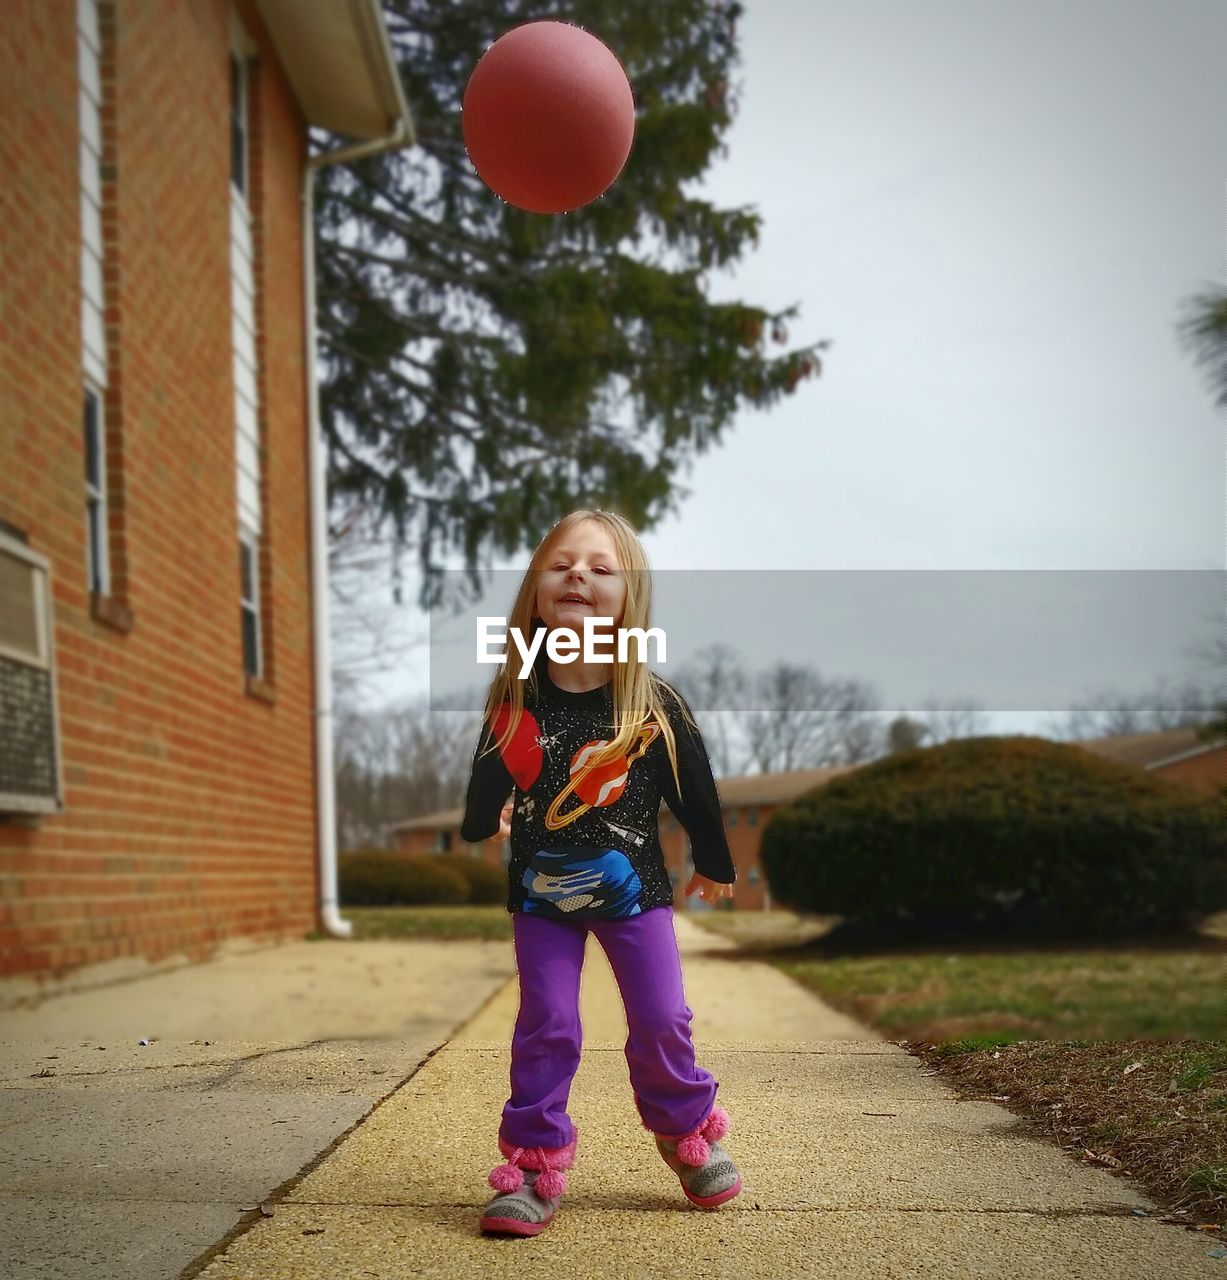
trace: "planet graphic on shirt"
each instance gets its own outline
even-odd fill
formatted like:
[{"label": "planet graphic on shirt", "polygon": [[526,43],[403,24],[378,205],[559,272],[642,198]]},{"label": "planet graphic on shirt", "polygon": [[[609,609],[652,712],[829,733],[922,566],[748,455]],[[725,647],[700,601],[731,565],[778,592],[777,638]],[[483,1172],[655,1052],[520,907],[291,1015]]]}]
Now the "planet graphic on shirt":
[{"label": "planet graphic on shirt", "polygon": [[[540,744],[541,730],[537,720],[527,708],[523,708],[521,717],[510,740],[503,749],[502,753],[505,764],[516,784],[523,791],[528,790],[535,783],[541,772],[543,761],[543,752]],[[510,701],[504,701],[493,719],[493,732],[496,742],[510,719]]]},{"label": "planet graphic on shirt", "polygon": [[[596,759],[613,739],[590,740],[575,752],[570,763],[568,784],[555,798],[545,816],[544,823],[547,829],[558,830],[572,823],[592,809],[606,807],[616,802],[625,790],[633,762],[642,757],[660,732],[660,725],[653,721],[646,724],[640,729],[630,752],[605,763],[597,763]],[[562,808],[572,797],[576,802],[565,815]]]}]

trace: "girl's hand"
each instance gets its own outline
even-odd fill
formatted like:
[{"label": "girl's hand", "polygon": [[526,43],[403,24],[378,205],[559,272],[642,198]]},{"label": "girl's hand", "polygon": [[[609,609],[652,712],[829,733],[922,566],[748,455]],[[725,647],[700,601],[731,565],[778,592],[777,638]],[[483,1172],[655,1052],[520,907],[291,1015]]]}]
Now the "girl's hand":
[{"label": "girl's hand", "polygon": [[510,824],[514,805],[514,799],[509,799],[503,807],[500,814],[500,824],[498,832],[498,838],[503,839],[510,838],[511,830]]},{"label": "girl's hand", "polygon": [[722,898],[733,898],[733,885],[729,883],[716,882],[696,872],[691,878],[685,890],[685,896],[689,897],[693,893],[697,891],[700,898],[713,903]]}]

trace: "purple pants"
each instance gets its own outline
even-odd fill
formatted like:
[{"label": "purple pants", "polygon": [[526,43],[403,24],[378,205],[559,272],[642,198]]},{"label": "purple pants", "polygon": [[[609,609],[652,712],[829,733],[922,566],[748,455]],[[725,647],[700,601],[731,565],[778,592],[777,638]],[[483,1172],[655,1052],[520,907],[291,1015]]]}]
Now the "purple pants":
[{"label": "purple pants", "polygon": [[664,905],[627,918],[561,920],[520,912],[513,913],[514,943],[520,986],[520,1005],[511,1046],[511,1095],[504,1107],[500,1136],[514,1146],[555,1148],[570,1145],[575,1133],[567,1108],[570,1087],[581,1057],[580,978],[588,930],[595,934],[609,961],[623,999],[629,1033],[624,1047],[636,1106],[643,1123],[656,1133],[675,1137],[697,1128],[711,1112],[718,1087],[716,1080],[696,1063],[690,1028],[693,1012],[686,1003],[672,907]]}]

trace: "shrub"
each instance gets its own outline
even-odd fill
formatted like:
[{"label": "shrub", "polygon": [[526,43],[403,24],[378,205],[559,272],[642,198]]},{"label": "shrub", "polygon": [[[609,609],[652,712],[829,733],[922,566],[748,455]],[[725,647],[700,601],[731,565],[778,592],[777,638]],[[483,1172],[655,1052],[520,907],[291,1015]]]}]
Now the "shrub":
[{"label": "shrub", "polygon": [[1007,925],[1042,931],[1094,933],[1190,928],[1227,904],[1227,828],[1217,799],[1066,743],[1021,735],[961,739],[895,754],[837,778],[777,810],[762,832],[761,862],[775,900],[798,911],[839,914],[862,921],[999,929]]},{"label": "shrub", "polygon": [[468,880],[455,870],[454,866],[436,855],[408,856],[384,850],[363,850],[340,856],[338,868],[339,891],[342,902],[356,906],[454,904],[465,903],[469,897]]},{"label": "shrub", "polygon": [[500,904],[506,901],[508,889],[508,876],[505,868],[497,867],[475,859],[459,857],[447,865],[455,868],[466,880],[469,892],[468,901],[474,904]]}]

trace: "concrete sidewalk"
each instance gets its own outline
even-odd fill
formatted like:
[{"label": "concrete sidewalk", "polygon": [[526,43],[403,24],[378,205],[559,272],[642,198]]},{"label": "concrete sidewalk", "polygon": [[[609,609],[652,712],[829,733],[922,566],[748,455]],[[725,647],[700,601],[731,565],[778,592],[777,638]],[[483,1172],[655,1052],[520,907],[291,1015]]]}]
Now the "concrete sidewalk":
[{"label": "concrete sidewalk", "polygon": [[508,942],[360,942],[335,940],[260,947],[209,962],[47,998],[35,1008],[0,1008],[0,1276],[5,1280],[170,1280],[253,1215],[243,1212],[298,1177],[398,1086],[516,974]]},{"label": "concrete sidewalk", "polygon": [[[510,1267],[519,1277],[765,1276],[1135,1277],[1140,1280],[1226,1274],[1203,1237],[1143,1215],[1157,1208],[1129,1181],[1078,1162],[1028,1133],[1025,1122],[993,1103],[959,1101],[918,1059],[844,1018],[767,965],[749,961],[678,913],[676,919],[700,1062],[716,1075],[733,1127],[725,1143],[743,1171],[743,1193],[716,1211],[691,1207],[635,1113],[623,1051],[626,1018],[604,953],[590,937],[580,1005],[586,1044],[569,1107],[581,1137],[560,1215],[539,1238],[483,1237],[476,1228],[489,1170],[500,1161],[495,1135],[508,1088],[509,1043],[518,1001],[514,973],[411,1075],[410,1054],[385,1049],[379,1060],[410,1078],[371,1108],[369,1091],[352,1103],[360,1122],[272,1199],[268,1216],[252,1211],[187,1273],[206,1277],[313,1278],[492,1275]],[[250,1126],[266,1142],[277,1121],[267,1103],[295,1101],[303,1113],[327,1103],[334,1125],[343,1128],[337,1084],[359,1080],[354,1055],[372,1056],[371,1043],[354,1040],[313,1063],[328,1077],[324,1090],[304,1082],[299,1049],[265,1049],[242,1062],[271,1071],[264,1112],[252,1108]],[[186,1124],[177,1157],[184,1170],[209,1169],[201,1184],[232,1179],[231,1213],[267,1194],[247,1178],[234,1149],[207,1143],[200,1118]],[[97,1254],[78,1269],[36,1269],[28,1252],[13,1276],[168,1275],[165,1252],[102,1269]],[[12,1227],[60,1209],[62,1231],[75,1210],[46,1175],[41,1192],[5,1191]],[[510,946],[489,943],[476,961],[471,944],[444,944],[433,974],[467,968],[497,982],[499,957],[512,969]],[[113,1240],[122,1241],[122,1205],[150,1196],[149,1180],[129,1163],[111,1190]],[[199,1230],[201,1201],[169,1194],[162,1205],[164,1238]],[[186,1089],[156,1098],[146,1123],[174,1125],[173,1114],[192,1109],[193,1067],[185,1062]],[[327,943],[311,947],[317,965],[352,950],[381,944]],[[26,1176],[40,1144],[26,1131]],[[8,1087],[34,1095],[43,1082],[21,1079]],[[453,979],[452,998],[480,984]],[[414,977],[404,969],[395,990],[407,992]],[[415,944],[387,944],[392,957]]]},{"label": "concrete sidewalk", "polygon": [[768,965],[753,962],[677,914],[700,1061],[720,1080],[720,1100],[733,1117],[727,1145],[742,1171],[743,1193],[715,1212],[688,1203],[633,1109],[623,1049],[627,1021],[605,954],[590,936],[580,1004],[586,1050],[570,1098],[581,1144],[559,1217],[537,1239],[483,1237],[475,1224],[490,1191],[485,1176],[500,1159],[494,1136],[508,1088],[508,1048],[518,1001],[513,981],[274,1208],[205,1267],[204,1277],[481,1276],[512,1270],[516,1276],[875,1276],[1125,1276],[1143,1280],[1225,1274],[1203,1238],[1134,1213],[1155,1208],[1133,1183],[1077,1163],[1043,1140],[1026,1137],[1024,1121],[990,1102],[959,1102],[916,1058],[835,1012]]}]

